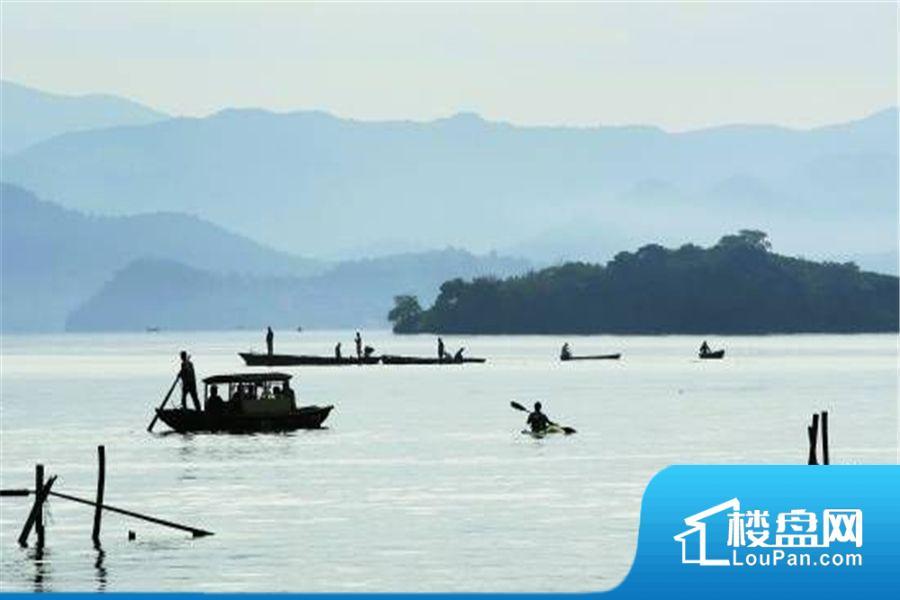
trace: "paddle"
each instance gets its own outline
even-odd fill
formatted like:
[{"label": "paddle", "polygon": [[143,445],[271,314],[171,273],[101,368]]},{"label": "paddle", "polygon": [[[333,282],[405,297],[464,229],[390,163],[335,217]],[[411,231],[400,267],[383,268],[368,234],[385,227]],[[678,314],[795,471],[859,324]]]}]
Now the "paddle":
[{"label": "paddle", "polygon": [[148,432],[152,432],[152,430],[159,417],[159,411],[163,409],[169,400],[180,378],[180,374],[175,377],[172,385],[166,395],[163,401],[157,410],[154,416],[147,429]]},{"label": "paddle", "polygon": [[[511,407],[517,410],[530,413],[533,412],[528,409],[515,401],[511,401],[510,404]],[[550,424],[563,428],[564,433],[568,435],[576,433],[575,429],[571,427],[560,426],[557,424],[551,421]]]}]

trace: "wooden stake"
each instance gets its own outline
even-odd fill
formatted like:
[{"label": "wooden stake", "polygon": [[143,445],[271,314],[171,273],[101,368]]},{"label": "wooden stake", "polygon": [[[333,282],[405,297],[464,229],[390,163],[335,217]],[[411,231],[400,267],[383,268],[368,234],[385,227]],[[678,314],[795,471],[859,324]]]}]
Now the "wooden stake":
[{"label": "wooden stake", "polygon": [[47,497],[51,494],[51,489],[58,476],[54,475],[49,478],[43,486],[35,491],[35,500],[31,510],[18,539],[18,542],[21,547],[27,547],[27,540],[30,534],[32,528],[35,524],[38,518],[38,514],[42,512],[42,506]]},{"label": "wooden stake", "polygon": [[[43,520],[43,499],[36,499],[35,506],[36,515],[35,518],[35,531],[37,538],[37,544],[40,549],[44,546],[45,536],[45,530]],[[44,465],[38,463],[35,467],[35,489],[39,490],[43,489],[44,483]]]},{"label": "wooden stake", "polygon": [[812,425],[808,427],[809,448],[808,465],[818,465],[817,454],[818,422],[819,418],[819,414],[814,414],[812,419]]},{"label": "wooden stake", "polygon": [[[172,522],[124,509],[109,505],[104,504],[99,508],[161,525],[191,533],[193,537],[201,537],[214,534],[212,532]],[[79,503],[91,506],[96,506],[95,502],[71,495],[58,492],[47,492],[52,496],[70,500]]]},{"label": "wooden stake", "polygon": [[100,547],[100,537],[102,510],[104,496],[105,482],[105,448],[102,444],[97,447],[98,453],[98,478],[96,500],[93,525],[92,537],[95,547]]},{"label": "wooden stake", "polygon": [[830,465],[829,454],[828,427],[828,412],[824,410],[821,414],[821,426],[822,448],[822,453],[823,459],[822,464],[826,465]]}]

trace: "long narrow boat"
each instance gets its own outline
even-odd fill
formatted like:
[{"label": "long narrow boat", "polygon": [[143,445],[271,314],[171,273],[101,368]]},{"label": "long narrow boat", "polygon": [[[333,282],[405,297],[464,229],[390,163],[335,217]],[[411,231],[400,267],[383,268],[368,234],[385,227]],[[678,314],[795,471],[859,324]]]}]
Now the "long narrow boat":
[{"label": "long narrow boat", "polygon": [[559,359],[563,361],[592,360],[617,360],[621,358],[621,353],[616,353],[612,354],[598,355],[576,356],[562,357]]},{"label": "long narrow boat", "polygon": [[[288,385],[291,375],[280,373],[249,373],[243,374],[217,375],[204,379],[204,410],[172,409],[157,408],[156,412],[159,418],[174,431],[180,433],[219,432],[238,433],[284,432],[302,429],[319,429],[333,409],[333,405],[296,407],[292,392]],[[210,395],[211,386],[228,385],[226,401],[219,399],[214,403]]]},{"label": "long narrow boat", "polygon": [[700,359],[723,359],[725,352],[724,348],[720,350],[704,353],[700,353],[699,356]]},{"label": "long narrow boat", "polygon": [[378,364],[381,359],[377,356],[371,356],[360,359],[353,357],[344,357],[305,355],[271,354],[246,352],[239,354],[247,366],[335,366],[368,365]]},{"label": "long narrow boat", "polygon": [[439,359],[436,357],[418,357],[412,356],[382,355],[381,362],[386,365],[457,365],[467,363],[486,363],[486,358],[474,358],[465,357],[461,359]]}]

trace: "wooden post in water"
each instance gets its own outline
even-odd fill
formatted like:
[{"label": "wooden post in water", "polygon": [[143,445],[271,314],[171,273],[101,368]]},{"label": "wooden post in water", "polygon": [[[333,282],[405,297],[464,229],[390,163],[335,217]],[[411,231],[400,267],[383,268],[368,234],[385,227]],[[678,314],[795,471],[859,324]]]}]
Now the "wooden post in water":
[{"label": "wooden post in water", "polygon": [[821,416],[821,426],[822,448],[822,465],[830,465],[829,454],[828,427],[828,411],[822,411]]},{"label": "wooden post in water", "polygon": [[[42,515],[42,507],[43,503],[51,493],[51,489],[57,478],[54,474],[39,489],[35,490],[35,500],[31,510],[18,539],[18,542],[21,547],[27,547],[27,540],[30,534],[32,528],[39,520],[39,514]],[[43,542],[43,534],[39,539],[39,544]],[[41,468],[41,478],[44,472]]]},{"label": "wooden post in water", "polygon": [[[37,538],[37,544],[38,548],[43,548],[45,539],[45,531],[43,519],[44,514],[43,509],[43,503],[46,498],[41,498],[40,494],[36,493],[35,500],[35,518],[34,525]],[[42,490],[44,486],[44,464],[37,464],[35,467],[35,490]]]},{"label": "wooden post in water", "polygon": [[92,533],[92,537],[95,547],[100,547],[100,537],[102,510],[104,496],[105,482],[105,448],[102,444],[97,447],[98,453],[98,478],[96,500]]},{"label": "wooden post in water", "polygon": [[815,413],[812,418],[812,425],[808,426],[809,451],[808,460],[808,465],[818,465],[817,454],[817,449],[818,427],[819,415]]}]

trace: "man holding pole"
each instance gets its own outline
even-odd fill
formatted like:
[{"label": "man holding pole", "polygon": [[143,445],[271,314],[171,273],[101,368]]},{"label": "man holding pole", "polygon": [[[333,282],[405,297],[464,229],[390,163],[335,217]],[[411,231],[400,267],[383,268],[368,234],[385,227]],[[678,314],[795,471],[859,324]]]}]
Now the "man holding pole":
[{"label": "man holding pole", "polygon": [[201,407],[198,399],[196,379],[194,368],[186,351],[180,351],[181,365],[179,373],[179,377],[181,381],[182,395],[181,403],[182,409],[187,410],[186,399],[190,394],[195,410],[200,411]]}]

